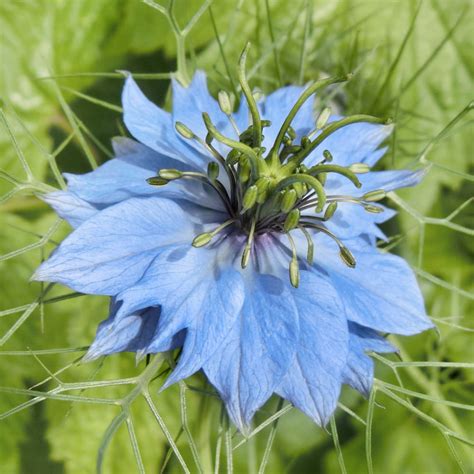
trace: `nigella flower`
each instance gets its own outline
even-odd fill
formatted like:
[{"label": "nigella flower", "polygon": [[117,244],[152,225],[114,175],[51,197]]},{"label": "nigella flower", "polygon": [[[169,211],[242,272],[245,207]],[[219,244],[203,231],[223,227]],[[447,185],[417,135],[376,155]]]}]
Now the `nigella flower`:
[{"label": "nigella flower", "polygon": [[386,150],[379,147],[392,127],[370,116],[332,117],[326,108],[314,119],[313,102],[316,91],[344,78],[326,79],[305,88],[294,86],[284,87],[256,102],[245,78],[245,53],[239,70],[243,96],[240,108],[233,114],[228,95],[220,93],[218,102],[209,94],[204,73],[197,72],[188,88],[173,81],[173,113],[168,113],[147,100],[131,77],[127,78],[123,94],[124,122],[135,140],[122,137],[113,141],[116,157],[85,176],[67,174],[68,190],[48,194],[43,198],[75,229],[36,272],[35,280],[59,282],[79,292],[111,296],[110,316],[101,325],[85,359],[130,350],[141,356],[181,348],[176,367],[166,381],[164,388],[201,370],[221,396],[233,421],[243,431],[257,410],[276,392],[320,424],[325,424],[335,409],[342,384],[348,384],[367,395],[373,381],[373,364],[367,351],[390,352],[396,350],[380,334],[412,335],[432,327],[413,273],[402,258],[378,251],[374,239],[385,237],[377,225],[393,216],[394,212],[376,203],[387,191],[418,183],[423,171],[370,171]]}]

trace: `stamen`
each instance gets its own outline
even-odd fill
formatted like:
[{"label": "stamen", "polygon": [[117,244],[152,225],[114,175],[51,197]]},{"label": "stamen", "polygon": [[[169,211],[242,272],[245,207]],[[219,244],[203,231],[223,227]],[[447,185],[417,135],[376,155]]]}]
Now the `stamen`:
[{"label": "stamen", "polygon": [[183,176],[183,172],[180,171],[176,169],[160,169],[158,172],[159,176],[164,179],[170,181],[174,180],[179,179]]},{"label": "stamen", "polygon": [[286,232],[292,251],[292,258],[289,267],[289,271],[290,281],[293,287],[298,288],[299,284],[300,276],[298,260],[296,246],[292,237],[289,232]]},{"label": "stamen", "polygon": [[383,190],[375,190],[367,193],[362,196],[362,200],[370,202],[376,202],[381,200],[385,198],[387,193]]},{"label": "stamen", "polygon": [[[351,268],[354,268],[356,265],[356,261],[354,257],[348,248],[330,231],[326,227],[310,222],[302,222],[300,223],[306,227],[313,228],[320,231],[324,233],[333,239],[337,244],[339,248],[341,258],[344,263]],[[305,216],[306,219],[313,219],[313,218]]]},{"label": "stamen", "polygon": [[257,208],[257,210],[254,217],[253,217],[251,226],[249,234],[246,245],[243,252],[241,262],[241,266],[244,270],[248,264],[253,243],[254,236],[256,224],[258,217],[259,212],[259,208]]},{"label": "stamen", "polygon": [[280,208],[283,213],[288,213],[294,206],[296,202],[297,196],[296,192],[294,189],[290,189],[285,191],[284,192]]},{"label": "stamen", "polygon": [[314,244],[310,234],[309,233],[303,226],[299,225],[298,224],[298,229],[305,235],[307,242],[307,260],[309,265],[313,265],[314,255]]},{"label": "stamen", "polygon": [[374,213],[382,213],[384,212],[384,208],[383,207],[367,204],[363,204],[364,208],[367,212]]},{"label": "stamen", "polygon": [[232,115],[232,111],[233,109],[231,99],[228,93],[224,91],[219,91],[218,96],[218,101],[221,111],[226,115],[236,134],[238,136],[241,134],[236,123]]},{"label": "stamen", "polygon": [[353,172],[354,173],[360,174],[364,174],[370,172],[370,168],[367,164],[363,163],[354,163],[349,166],[349,170]]},{"label": "stamen", "polygon": [[316,130],[321,130],[326,124],[329,119],[331,114],[331,109],[327,107],[322,110],[316,122]]},{"label": "stamen", "polygon": [[203,140],[198,136],[191,131],[188,127],[181,122],[176,122],[175,125],[176,130],[185,138],[190,139],[194,139],[203,146],[206,150],[210,152],[213,157],[222,165],[226,172],[231,183],[231,201],[234,202],[235,200],[235,196],[234,192],[237,182],[237,178],[234,169],[228,165],[226,161],[218,151],[213,147],[211,143]]},{"label": "stamen", "polygon": [[258,174],[258,163],[257,165],[258,158],[255,152],[252,148],[245,144],[235,140],[226,137],[220,133],[218,129],[214,126],[208,114],[205,112],[202,114],[205,125],[209,132],[216,140],[221,142],[230,147],[240,151],[243,154],[249,158],[253,173],[256,177]]},{"label": "stamen", "polygon": [[293,174],[282,180],[277,186],[275,191],[279,191],[297,182],[301,182],[305,183],[314,189],[318,197],[318,202],[317,206],[318,212],[321,212],[325,204],[326,200],[326,196],[324,188],[322,184],[314,177],[310,175],[304,174]]},{"label": "stamen", "polygon": [[193,239],[192,245],[197,248],[207,245],[212,239],[214,237],[224,229],[238,220],[237,218],[233,218],[226,221],[212,231],[199,234]]},{"label": "stamen", "polygon": [[154,186],[163,186],[169,183],[169,181],[160,177],[154,176],[156,177],[151,177],[146,179],[147,183]]},{"label": "stamen", "polygon": [[214,162],[210,162],[208,165],[207,169],[207,173],[209,178],[211,181],[215,181],[218,178],[219,174],[219,168],[218,164]]},{"label": "stamen", "polygon": [[284,228],[285,232],[288,232],[293,229],[297,227],[300,217],[300,213],[299,209],[296,208],[289,212],[285,220],[283,228]]},{"label": "stamen", "polygon": [[334,214],[337,209],[337,202],[331,202],[326,209],[325,213],[324,214],[324,220],[326,221],[330,219]]}]

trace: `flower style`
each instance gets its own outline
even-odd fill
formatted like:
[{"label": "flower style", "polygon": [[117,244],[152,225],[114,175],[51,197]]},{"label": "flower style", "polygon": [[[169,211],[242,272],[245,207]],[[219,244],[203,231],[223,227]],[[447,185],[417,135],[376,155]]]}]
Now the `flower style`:
[{"label": "flower style", "polygon": [[228,95],[220,93],[218,102],[208,92],[205,73],[197,72],[188,88],[173,81],[173,109],[171,114],[149,102],[131,77],[127,77],[123,93],[124,121],[135,140],[123,137],[113,140],[115,158],[83,176],[67,174],[68,190],[50,193],[43,198],[75,229],[36,272],[35,280],[59,282],[79,292],[111,296],[110,316],[101,325],[85,359],[126,351],[136,352],[138,356],[181,348],[177,366],[165,382],[164,388],[202,369],[225,403],[230,417],[238,428],[245,431],[254,414],[275,393],[288,400],[319,424],[324,426],[335,409],[342,384],[348,384],[367,396],[373,382],[373,363],[367,351],[391,352],[396,350],[379,333],[413,335],[431,327],[415,277],[403,258],[378,251],[374,239],[385,237],[377,225],[395,215],[393,211],[375,203],[393,189],[417,184],[424,171],[370,171],[387,150],[379,147],[393,127],[369,116],[332,117],[326,108],[315,121],[313,110],[314,94],[320,89],[345,78],[325,79],[308,87],[286,86],[256,102],[245,79],[244,55],[239,73],[244,98],[237,112],[232,112]]}]

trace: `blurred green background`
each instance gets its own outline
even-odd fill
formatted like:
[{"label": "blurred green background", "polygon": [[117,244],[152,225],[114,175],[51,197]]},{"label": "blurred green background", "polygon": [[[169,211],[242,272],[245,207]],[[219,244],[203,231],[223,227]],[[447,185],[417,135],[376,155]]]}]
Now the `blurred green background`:
[{"label": "blurred green background", "polygon": [[[0,473],[95,473],[97,455],[104,433],[118,410],[112,406],[69,400],[42,401],[24,389],[51,390],[61,382],[94,381],[138,375],[144,366],[135,367],[133,355],[125,354],[80,367],[75,363],[107,312],[107,300],[96,297],[73,297],[66,288],[50,288],[28,282],[33,270],[69,231],[36,196],[48,185],[58,187],[58,171],[84,172],[110,158],[110,137],[125,133],[120,112],[120,93],[124,78],[115,70],[133,71],[146,94],[160,105],[169,106],[169,73],[177,70],[177,52],[184,51],[189,75],[197,68],[207,70],[211,91],[235,90],[237,57],[247,41],[251,40],[250,84],[266,93],[286,83],[304,83],[326,74],[354,71],[356,76],[346,87],[335,90],[333,99],[346,111],[393,117],[397,125],[382,167],[402,167],[420,160],[434,163],[425,181],[415,189],[403,191],[388,204],[401,211],[387,226],[390,250],[408,258],[418,276],[426,298],[428,313],[434,317],[440,331],[398,341],[406,367],[392,367],[377,361],[377,378],[416,393],[393,391],[400,400],[378,391],[375,405],[347,388],[341,399],[346,409],[336,412],[338,440],[293,409],[280,418],[266,473],[340,472],[415,473],[474,472],[472,449],[447,432],[473,439],[473,318],[473,177],[472,78],[474,70],[473,3],[468,0],[371,0],[303,0],[291,2],[278,0],[177,0],[172,3],[176,24],[155,8],[138,0],[3,0],[0,4],[0,350]],[[205,472],[212,472],[218,434],[220,406],[214,398],[187,389],[189,425]],[[144,400],[137,399],[131,412],[146,472],[182,472],[174,455],[165,463],[169,445]],[[110,473],[138,472],[127,427],[122,424],[106,448],[102,471]],[[270,426],[234,451],[234,472],[257,472],[271,432]],[[179,434],[182,424],[178,386],[158,395],[152,395],[173,438]],[[110,388],[69,392],[81,397],[117,397],[126,395],[131,388]],[[176,442],[192,472],[197,472],[187,437],[182,434]],[[256,426],[274,413],[278,400],[272,400],[257,417]],[[209,390],[198,375],[189,384]],[[430,367],[412,365],[409,361],[431,361]],[[176,38],[172,25],[188,34]],[[234,446],[242,439],[237,433],[232,439]],[[220,472],[227,471],[224,453]]]}]

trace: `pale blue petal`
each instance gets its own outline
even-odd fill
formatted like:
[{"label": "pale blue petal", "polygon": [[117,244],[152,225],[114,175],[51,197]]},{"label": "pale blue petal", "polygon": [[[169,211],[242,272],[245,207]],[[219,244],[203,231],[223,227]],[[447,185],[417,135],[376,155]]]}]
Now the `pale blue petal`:
[{"label": "pale blue petal", "polygon": [[[119,303],[112,301],[110,315],[108,319],[104,321],[99,325],[95,339],[87,353],[82,360],[87,361],[95,359],[102,356],[120,352],[136,352],[140,354],[146,353],[148,347],[151,342],[157,328],[160,316],[160,307],[155,308],[151,307],[125,316],[121,318],[116,318],[117,310],[121,307]],[[177,336],[164,341],[160,348],[160,352],[172,350],[182,345],[184,335],[180,332]]]},{"label": "pale blue petal", "polygon": [[340,296],[346,313],[347,319],[378,331],[406,335],[415,334],[434,327],[432,323],[426,314],[422,295],[413,272],[407,263],[402,258],[365,247],[365,250],[361,250],[358,243],[349,241],[345,242],[353,254],[356,260],[356,268],[348,268],[339,257],[337,248],[326,236],[318,235],[315,239],[315,245],[323,257],[316,262],[316,266],[319,271],[327,272]]},{"label": "pale blue petal", "polygon": [[423,168],[416,170],[402,170],[380,171],[371,172],[357,176],[362,185],[359,189],[349,182],[338,177],[334,177],[328,178],[327,185],[328,193],[335,194],[346,194],[354,196],[361,196],[366,193],[372,191],[382,189],[388,192],[401,188],[415,186],[423,179],[427,172],[427,168]]},{"label": "pale blue petal", "polygon": [[301,274],[301,283],[299,288],[293,292],[300,320],[300,336],[294,361],[276,392],[314,420],[317,424],[324,426],[336,408],[342,382],[342,376],[346,362],[348,350],[348,336],[347,323],[336,292],[330,282],[321,274],[312,274],[303,270]]},{"label": "pale blue petal", "polygon": [[[198,136],[204,139],[208,132],[202,117],[202,112],[207,112],[216,128],[222,133],[232,139],[236,139],[237,136],[227,117],[221,110],[217,102],[208,91],[206,75],[203,71],[197,71],[188,87],[183,87],[177,80],[173,80],[172,84],[173,96],[173,122],[182,122],[188,127]],[[196,146],[199,151],[202,151],[202,146],[194,142],[190,142],[191,146]]]},{"label": "pale blue petal", "polygon": [[144,274],[159,252],[163,251],[168,247],[192,241],[196,231],[186,212],[177,204],[169,200],[156,197],[133,198],[106,209],[92,217],[64,240],[47,261],[39,267],[33,278],[37,280],[58,282],[83,293],[114,295],[136,283]]},{"label": "pale blue petal", "polygon": [[68,222],[72,227],[77,228],[84,222],[94,216],[98,211],[97,207],[94,206],[70,192],[64,191],[57,191],[41,196],[42,200],[49,204],[60,217]]},{"label": "pale blue petal", "polygon": [[[281,88],[270,94],[259,104],[262,110],[262,118],[271,121],[271,126],[264,128],[263,133],[265,137],[263,145],[269,151],[284,121],[298,99],[305,89],[305,87],[291,85]],[[315,126],[315,121],[313,113],[314,94],[305,102],[298,112],[293,120],[291,125],[297,133],[296,142],[299,142],[302,137],[310,132]]]},{"label": "pale blue petal", "polygon": [[118,317],[143,307],[161,304],[162,312],[158,328],[147,350],[149,352],[154,352],[179,331],[186,329],[186,337],[183,350],[177,367],[167,381],[165,387],[196,372],[209,357],[213,355],[231,328],[240,312],[244,299],[244,287],[241,275],[231,264],[232,260],[226,253],[233,248],[224,244],[213,248],[194,248],[188,245],[163,253],[154,260],[141,280],[118,294],[117,298],[123,301]]},{"label": "pale blue petal", "polygon": [[268,275],[252,275],[252,282],[247,282],[246,297],[241,314],[226,339],[222,340],[219,350],[204,365],[203,369],[212,384],[218,391],[226,406],[231,419],[241,431],[246,431],[247,426],[254,414],[269,398],[280,383],[283,376],[288,370],[293,359],[298,342],[299,328],[297,311],[287,282]]},{"label": "pale blue petal", "polygon": [[385,210],[380,213],[369,213],[360,205],[348,202],[346,203],[339,203],[336,211],[331,219],[325,222],[325,226],[339,238],[344,240],[354,238],[362,234],[369,234],[381,239],[386,240],[386,236],[380,229],[377,224],[383,223],[393,217],[397,213],[393,210],[378,204],[377,205]]},{"label": "pale blue petal", "polygon": [[122,95],[122,100],[124,111],[124,121],[131,134],[139,141],[156,151],[189,165],[204,169],[209,159],[184,142],[176,133],[171,115],[148,100],[138,87],[130,75],[126,80]]},{"label": "pale blue petal", "polygon": [[[360,162],[366,162],[370,163],[374,162],[379,158],[379,154],[374,154],[381,143],[389,136],[393,129],[392,125],[382,125],[366,123],[354,123],[346,126],[334,132],[328,137],[306,158],[305,163],[308,166],[312,166],[323,160],[323,150],[329,150],[334,158],[333,163],[344,166],[348,166],[353,163]],[[332,121],[337,118],[332,118]]]},{"label": "pale blue petal", "polygon": [[343,382],[349,385],[367,397],[370,393],[372,387],[374,376],[374,365],[373,361],[366,353],[370,351],[382,353],[395,352],[398,350],[393,346],[384,338],[374,331],[349,321],[349,352],[346,366],[343,373]]},{"label": "pale blue petal", "polygon": [[159,195],[163,197],[186,199],[214,209],[223,210],[223,204],[214,190],[210,187],[194,181],[174,181],[163,187],[150,186],[145,180],[156,175],[158,170],[162,168],[170,168],[185,171],[194,171],[198,170],[174,159],[161,155],[148,147],[129,139],[121,139],[115,147],[120,155],[102,165],[94,171],[79,175],[65,173],[68,183],[68,189],[82,199],[94,204],[107,205],[113,204],[132,197],[140,196]]}]

